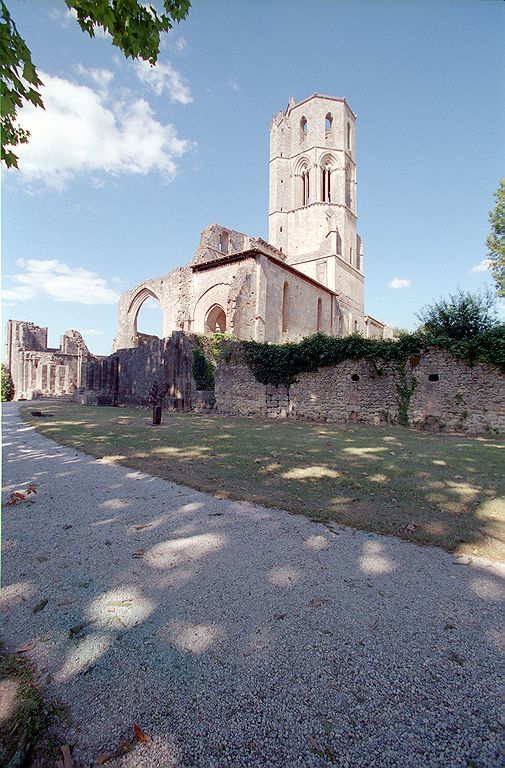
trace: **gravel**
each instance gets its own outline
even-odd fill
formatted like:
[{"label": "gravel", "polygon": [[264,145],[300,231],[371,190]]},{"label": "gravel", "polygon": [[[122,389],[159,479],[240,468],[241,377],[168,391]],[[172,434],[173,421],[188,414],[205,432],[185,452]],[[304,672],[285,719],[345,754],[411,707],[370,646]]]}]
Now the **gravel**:
[{"label": "gravel", "polygon": [[335,525],[331,530],[300,516],[209,495],[74,452],[43,437],[19,420],[16,403],[4,406],[4,500],[35,482],[37,492],[3,511],[3,638],[9,648],[26,646],[48,696],[64,715],[57,732],[70,744],[76,766],[91,766],[100,754],[112,754],[122,740],[131,738],[134,722],[153,740],[106,764],[127,768],[220,767],[419,766],[503,766],[500,684],[503,680],[503,565],[475,559],[459,561],[448,553]]}]

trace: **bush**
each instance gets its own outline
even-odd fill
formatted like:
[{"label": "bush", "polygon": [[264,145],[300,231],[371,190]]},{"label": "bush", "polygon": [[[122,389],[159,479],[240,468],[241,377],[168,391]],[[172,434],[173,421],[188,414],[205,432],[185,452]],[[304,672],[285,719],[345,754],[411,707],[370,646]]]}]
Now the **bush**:
[{"label": "bush", "polygon": [[422,308],[417,316],[423,324],[422,331],[434,337],[442,337],[458,341],[471,339],[498,326],[498,321],[496,317],[496,298],[490,291],[474,294],[460,290],[457,294],[451,295],[446,299],[441,299],[433,304]]},{"label": "bush", "polygon": [[194,346],[192,353],[192,373],[198,390],[212,390],[214,387],[214,365],[205,355],[205,354],[199,346]]},{"label": "bush", "polygon": [[14,387],[10,372],[6,365],[2,363],[1,368],[1,381],[0,385],[1,391],[1,402],[11,401],[14,396]]}]

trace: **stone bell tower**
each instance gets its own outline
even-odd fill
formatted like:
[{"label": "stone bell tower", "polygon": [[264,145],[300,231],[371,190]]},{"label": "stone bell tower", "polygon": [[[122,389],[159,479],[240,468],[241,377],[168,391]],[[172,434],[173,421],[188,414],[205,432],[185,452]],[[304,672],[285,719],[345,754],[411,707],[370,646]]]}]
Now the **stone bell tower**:
[{"label": "stone bell tower", "polygon": [[275,115],[270,128],[269,219],[269,242],[286,254],[287,263],[327,286],[338,294],[342,312],[343,332],[360,329],[363,318],[364,277],[362,244],[356,230],[357,213],[356,194],[356,116],[343,98],[315,94],[297,103],[291,99],[286,110]]}]

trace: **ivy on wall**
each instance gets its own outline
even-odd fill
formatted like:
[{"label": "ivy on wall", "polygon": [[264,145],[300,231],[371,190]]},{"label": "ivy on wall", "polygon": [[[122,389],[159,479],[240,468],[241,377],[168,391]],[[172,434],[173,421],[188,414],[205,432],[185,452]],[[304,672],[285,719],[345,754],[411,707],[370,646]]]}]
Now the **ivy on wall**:
[{"label": "ivy on wall", "polygon": [[[466,340],[457,341],[443,336],[434,337],[422,332],[405,333],[397,340],[366,339],[357,334],[341,338],[327,336],[319,333],[305,339],[298,343],[278,344],[268,344],[251,341],[239,343],[243,356],[258,382],[265,384],[289,386],[299,374],[338,364],[346,360],[367,360],[381,374],[379,361],[390,361],[396,364],[400,372],[405,370],[406,361],[411,357],[419,356],[423,351],[432,346],[448,350],[454,356],[465,360],[471,364],[480,361],[486,361],[505,368],[505,326],[502,325]],[[229,345],[223,345],[222,356],[229,356]]]}]

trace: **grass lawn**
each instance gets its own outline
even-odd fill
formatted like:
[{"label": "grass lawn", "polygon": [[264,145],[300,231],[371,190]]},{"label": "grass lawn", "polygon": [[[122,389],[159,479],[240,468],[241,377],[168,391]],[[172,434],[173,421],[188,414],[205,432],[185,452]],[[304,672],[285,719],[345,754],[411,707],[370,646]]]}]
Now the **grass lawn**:
[{"label": "grass lawn", "polygon": [[421,433],[397,427],[322,424],[187,414],[164,414],[162,426],[152,428],[149,411],[125,408],[95,407],[53,402],[36,404],[36,408],[55,415],[41,419],[30,416],[35,404],[21,406],[21,416],[48,437],[96,457],[108,457],[117,463],[205,491],[236,499],[244,499],[302,514],[323,521],[333,521],[380,533],[394,534],[419,543],[431,543],[458,552],[505,560],[505,491],[504,472],[505,442],[492,438]]}]

